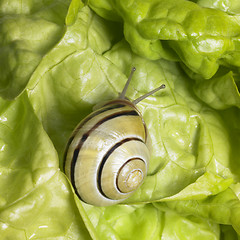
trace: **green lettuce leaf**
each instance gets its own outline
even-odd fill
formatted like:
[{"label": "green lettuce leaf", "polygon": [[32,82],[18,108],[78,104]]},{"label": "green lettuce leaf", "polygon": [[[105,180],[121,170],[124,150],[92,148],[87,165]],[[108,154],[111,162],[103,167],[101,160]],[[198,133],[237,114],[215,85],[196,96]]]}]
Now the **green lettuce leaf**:
[{"label": "green lettuce leaf", "polygon": [[228,108],[232,106],[236,106],[240,109],[240,96],[237,84],[236,83],[234,77],[234,73],[230,71],[230,72],[224,74],[219,77],[217,76],[212,78],[208,81],[197,81],[194,87],[194,91],[196,95],[206,103],[212,107],[216,109],[224,109]]},{"label": "green lettuce leaf", "polygon": [[[194,72],[199,74],[205,78],[209,79],[215,74],[219,67],[219,63],[228,64],[239,67],[239,39],[240,33],[239,20],[239,16],[235,15],[229,15],[219,10],[200,7],[200,6],[194,3],[184,0],[177,1],[173,0],[165,0],[145,1],[137,0],[130,3],[126,1],[104,1],[100,3],[94,0],[90,0],[89,4],[97,13],[104,17],[108,18],[110,14],[106,14],[106,7],[111,6],[112,12],[117,14],[124,20],[124,29],[125,37],[135,52],[143,56],[153,59],[165,58],[168,59],[179,59],[190,69]],[[171,53],[173,49],[175,54]]]},{"label": "green lettuce leaf", "polygon": [[[155,201],[173,196],[181,191],[185,192],[179,199],[183,201],[186,197],[200,199],[215,195],[227,189],[237,177],[231,172],[230,159],[227,153],[238,146],[226,144],[228,135],[220,115],[201,104],[190,90],[191,81],[182,71],[177,63],[170,62],[163,60],[153,61],[140,57],[132,52],[125,39],[114,44],[120,37],[116,38],[115,32],[107,22],[93,14],[88,8],[82,8],[76,21],[73,25],[69,26],[64,37],[54,49],[45,57],[32,77],[28,90],[29,97],[38,116],[62,159],[64,152],[64,147],[71,132],[79,121],[91,111],[92,106],[102,101],[116,97],[121,90],[133,64],[137,69],[128,92],[128,98],[133,99],[164,83],[167,87],[165,91],[147,99],[138,105],[149,128],[153,144],[153,150],[148,177],[142,187],[125,203],[141,203]],[[94,222],[101,221],[102,216],[98,214],[99,208],[93,207],[90,214],[88,206],[77,203],[92,236],[101,235]],[[191,184],[193,184],[196,193],[193,197]],[[100,208],[105,212],[109,208]],[[128,206],[121,206],[121,209],[128,208]],[[103,31],[96,31],[100,27]],[[205,191],[200,190],[204,186]],[[112,231],[108,229],[106,234]],[[83,82],[82,78],[88,80]],[[99,224],[100,229],[103,223]]]},{"label": "green lettuce leaf", "polygon": [[11,1],[3,0],[0,4],[0,63],[1,80],[0,83],[0,96],[8,99],[12,99],[18,96],[25,88],[32,74],[45,54],[56,44],[64,33],[65,29],[65,19],[70,1],[55,0],[47,1],[19,1],[15,0]]},{"label": "green lettuce leaf", "polygon": [[[116,82],[122,79],[124,81],[126,77],[108,60],[102,56],[102,53],[110,49],[112,44],[118,37],[115,30],[112,30],[112,25],[107,26],[107,22],[91,12],[90,9],[85,7],[81,11],[75,23],[67,28],[67,31],[62,39],[44,58],[32,76],[28,86],[28,90],[29,96],[35,110],[45,129],[51,138],[61,157],[63,156],[66,142],[73,129],[83,117],[90,113],[94,104],[107,99],[111,99],[117,96],[117,91],[112,92],[112,85],[117,84],[121,86],[115,86],[120,90],[125,82]],[[108,79],[114,75],[115,77],[115,82],[111,83]]]},{"label": "green lettuce leaf", "polygon": [[191,216],[182,216],[171,210],[160,210],[150,203],[145,205],[131,206],[124,206],[118,205],[105,208],[99,208],[87,206],[85,208],[93,223],[93,226],[98,235],[99,239],[114,239],[121,240],[119,239],[133,240],[137,239],[141,240],[148,239],[158,240],[163,239],[171,240],[184,239],[202,239],[200,238],[215,240],[219,239],[220,235],[219,225],[215,224],[210,220],[205,221],[203,219]]},{"label": "green lettuce leaf", "polygon": [[[172,199],[167,199],[162,201],[170,201],[166,203],[168,207],[175,210],[182,215],[186,216],[191,215],[213,220],[215,223],[232,225],[235,230],[239,233],[240,231],[240,221],[239,217],[240,213],[240,204],[239,199],[236,195],[235,192],[230,189],[225,190],[214,196],[208,197],[203,200],[194,200],[176,201],[172,201]],[[161,203],[155,203],[154,206],[162,208]],[[163,209],[164,207],[166,205],[163,205]]]},{"label": "green lettuce leaf", "polygon": [[77,213],[77,209],[73,199],[71,188],[65,176],[58,168],[59,163],[57,154],[49,138],[43,129],[41,124],[35,115],[26,93],[23,93],[17,100],[10,102],[0,99],[0,111],[1,115],[0,124],[0,147],[1,151],[0,158],[0,219],[1,239],[37,239],[41,238],[62,239],[90,239],[81,216]]},{"label": "green lettuce leaf", "polygon": [[[240,22],[239,15],[234,15],[233,12],[239,10],[240,6],[238,1],[199,1],[199,5],[185,0],[178,1],[172,0],[167,0],[143,1],[139,0],[133,1],[129,4],[124,1],[113,1],[107,0],[100,3],[94,0],[90,0],[89,4],[97,13],[107,19],[117,20],[115,16],[121,17],[124,24],[124,32],[125,38],[130,44],[133,51],[139,55],[155,60],[163,58],[168,60],[177,61],[181,61],[183,68],[196,82],[196,93],[200,99],[214,108],[221,109],[226,108],[233,105],[239,107],[240,96],[238,87],[239,85],[239,72],[233,69],[240,66],[239,44],[240,28]],[[207,80],[214,76],[222,66],[226,66],[229,70],[224,74],[234,71],[234,77],[221,75],[213,78],[215,80]],[[233,89],[231,91],[217,90],[219,85],[223,85],[225,81],[225,87]],[[228,98],[233,92],[233,97]],[[205,91],[206,87],[210,90]],[[227,100],[222,103],[219,102]]]},{"label": "green lettuce leaf", "polygon": [[226,0],[214,0],[210,1],[206,0],[195,0],[196,3],[203,7],[219,9],[220,10],[226,12],[230,14],[239,14],[240,12],[240,2],[237,0],[230,0],[232,1]]},{"label": "green lettuce leaf", "polygon": [[[2,67],[1,84],[9,83],[8,90],[1,95],[5,98],[17,98],[11,101],[0,98],[0,172],[0,221],[1,235],[3,239],[135,239],[177,240],[194,239],[240,240],[240,138],[239,83],[239,58],[237,49],[239,31],[237,11],[238,5],[234,3],[224,10],[212,3],[212,9],[205,8],[203,2],[191,1],[133,1],[128,4],[124,1],[89,1],[89,6],[85,6],[78,0],[68,2],[53,1],[29,2],[20,6],[16,0],[9,4],[7,0],[0,3],[2,11],[1,17],[11,16],[27,18],[31,20],[35,10],[43,13],[38,19],[48,20],[59,27],[59,32],[54,30],[45,39],[38,42],[39,49],[45,44],[49,44],[41,53],[35,66],[30,69],[23,59],[18,60],[25,66],[17,74],[26,74],[24,84],[10,68],[11,62],[6,63],[7,67]],[[93,106],[105,101],[116,98],[127,80],[133,65],[137,69],[127,92],[127,96],[131,101],[164,83],[165,88],[137,104],[147,125],[152,143],[152,152],[148,175],[142,186],[128,199],[122,204],[108,207],[95,207],[81,202],[75,194],[62,170],[63,156],[68,139],[76,125],[92,111]],[[11,52],[18,53],[18,49],[8,50],[10,41],[3,42],[4,60]],[[11,72],[11,76],[7,81],[4,77],[6,72]],[[31,44],[26,44],[28,50],[32,51]],[[15,32],[9,28],[9,36]],[[23,29],[19,25],[15,30]]]}]

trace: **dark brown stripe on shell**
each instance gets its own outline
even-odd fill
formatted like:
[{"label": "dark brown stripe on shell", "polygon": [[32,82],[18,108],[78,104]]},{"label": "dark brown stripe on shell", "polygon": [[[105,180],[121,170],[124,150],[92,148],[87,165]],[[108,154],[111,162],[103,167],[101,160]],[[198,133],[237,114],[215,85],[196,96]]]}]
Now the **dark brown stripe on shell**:
[{"label": "dark brown stripe on shell", "polygon": [[[138,141],[143,142],[142,139],[138,138],[127,138],[117,143],[111,148],[109,150],[104,156],[99,166],[97,177],[97,181],[99,192],[105,197],[109,199],[110,199],[104,192],[102,188],[101,183],[102,172],[105,164],[110,155],[119,147],[123,144],[130,141]],[[120,189],[119,192],[121,192]]]},{"label": "dark brown stripe on shell", "polygon": [[81,149],[83,144],[91,133],[92,132],[98,127],[102,124],[109,120],[119,117],[124,116],[139,116],[137,112],[134,110],[130,110],[126,111],[114,113],[102,119],[93,126],[88,132],[83,135],[74,151],[74,152],[71,164],[71,173],[70,171],[71,177],[71,182],[74,189],[79,198],[82,199],[79,195],[76,187],[74,179],[75,179],[75,167],[79,153],[80,149]]},{"label": "dark brown stripe on shell", "polygon": [[64,154],[63,163],[63,169],[65,172],[65,169],[66,159],[69,147],[71,144],[73,140],[79,129],[91,119],[96,116],[107,111],[118,108],[124,107],[127,105],[121,104],[113,104],[108,107],[102,108],[98,110],[97,110],[89,115],[84,119],[80,123],[76,128],[69,139],[67,144],[66,147]]}]

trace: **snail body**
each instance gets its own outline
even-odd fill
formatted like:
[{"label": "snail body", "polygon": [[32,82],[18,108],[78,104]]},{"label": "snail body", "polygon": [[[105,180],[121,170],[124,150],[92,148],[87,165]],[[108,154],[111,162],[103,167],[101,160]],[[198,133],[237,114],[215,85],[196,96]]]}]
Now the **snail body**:
[{"label": "snail body", "polygon": [[71,182],[76,193],[80,200],[93,205],[100,206],[106,206],[116,204],[121,202],[130,196],[142,183],[147,173],[150,157],[148,132],[144,121],[141,114],[135,104],[165,86],[165,84],[147,94],[132,102],[124,98],[125,94],[135,68],[133,68],[130,76],[119,98],[108,102],[81,121],[74,131],[68,142],[64,162],[64,171]]}]

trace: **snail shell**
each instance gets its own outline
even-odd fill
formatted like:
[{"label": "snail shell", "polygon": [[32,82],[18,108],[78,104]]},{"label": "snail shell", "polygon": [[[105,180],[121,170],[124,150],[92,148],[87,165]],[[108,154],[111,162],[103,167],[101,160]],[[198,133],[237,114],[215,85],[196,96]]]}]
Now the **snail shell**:
[{"label": "snail shell", "polygon": [[150,157],[148,132],[141,114],[136,107],[136,103],[160,89],[166,87],[162,84],[160,87],[132,102],[124,98],[125,94],[135,68],[134,67],[123,91],[118,99],[109,102],[105,104],[99,109],[93,112],[80,122],[74,131],[67,145],[64,163],[64,169],[67,176],[70,180],[77,196],[86,203],[98,206],[106,206],[119,203],[130,196],[142,183],[147,173]]}]

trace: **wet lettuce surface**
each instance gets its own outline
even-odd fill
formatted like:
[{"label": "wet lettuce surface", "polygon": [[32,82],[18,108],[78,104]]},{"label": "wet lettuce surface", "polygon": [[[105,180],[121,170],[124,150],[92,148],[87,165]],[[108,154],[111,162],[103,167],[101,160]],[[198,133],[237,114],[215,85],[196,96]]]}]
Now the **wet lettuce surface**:
[{"label": "wet lettuce surface", "polygon": [[[0,146],[0,239],[126,239],[180,240],[191,239],[240,240],[240,98],[239,94],[240,36],[240,5],[238,0],[224,1],[178,1],[174,0],[134,1],[102,1],[90,0],[85,4],[78,1],[13,1],[1,0],[0,8]],[[133,66],[137,69],[128,90],[127,95],[130,99],[134,99],[164,83],[166,88],[138,104],[140,110],[148,127],[152,142],[152,154],[148,175],[144,183],[133,196],[120,205],[105,207],[96,207],[81,203],[73,192],[71,185],[62,171],[62,163],[65,146],[72,131],[80,120],[92,111],[92,107],[100,102],[115,98],[122,89]]]}]

